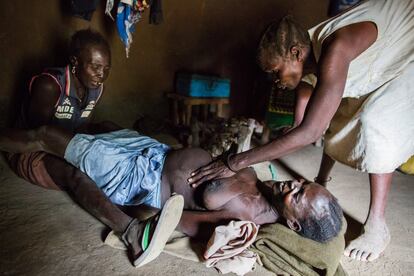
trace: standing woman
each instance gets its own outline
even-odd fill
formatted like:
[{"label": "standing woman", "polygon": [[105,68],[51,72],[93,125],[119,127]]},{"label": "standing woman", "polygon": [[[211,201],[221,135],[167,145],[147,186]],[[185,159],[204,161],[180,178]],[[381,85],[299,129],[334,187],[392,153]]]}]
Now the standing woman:
[{"label": "standing woman", "polygon": [[305,74],[314,73],[318,79],[312,93],[298,93],[311,96],[300,112],[304,113],[303,120],[291,131],[267,144],[236,155],[230,155],[226,159],[218,160],[193,172],[189,180],[191,185],[196,186],[207,180],[232,175],[236,171],[259,162],[276,159],[301,148],[317,140],[329,125],[325,138],[326,142],[320,170],[316,179],[322,185],[330,180],[329,174],[335,160],[361,171],[368,172],[371,191],[370,209],[362,235],[348,245],[344,254],[356,260],[371,261],[379,257],[391,239],[385,219],[386,202],[394,170],[407,160],[414,152],[414,88],[412,80],[414,76],[414,0],[389,1],[385,0],[368,0],[314,27],[307,32],[289,17],[285,17],[277,24],[270,25],[262,38],[258,53],[258,61],[261,68],[274,76],[274,80],[280,88],[293,89],[301,87],[310,88],[300,81]]}]

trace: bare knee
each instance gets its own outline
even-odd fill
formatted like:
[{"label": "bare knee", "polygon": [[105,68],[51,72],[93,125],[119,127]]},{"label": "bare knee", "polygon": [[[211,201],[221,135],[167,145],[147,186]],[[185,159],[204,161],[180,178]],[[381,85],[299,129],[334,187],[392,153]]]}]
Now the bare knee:
[{"label": "bare knee", "polygon": [[47,137],[48,133],[49,132],[51,127],[46,125],[45,126],[41,126],[33,130],[33,134],[35,135],[35,139],[39,141],[43,140]]},{"label": "bare knee", "polygon": [[50,133],[53,132],[53,127],[47,126],[42,126],[35,129],[31,130],[28,131],[29,139],[34,143],[36,143],[37,147],[42,151],[48,151],[48,142],[46,142],[50,140]]},{"label": "bare knee", "polygon": [[41,150],[49,153],[63,158],[66,147],[73,135],[72,133],[55,126],[46,125],[38,128],[34,130],[33,135],[34,135],[34,139],[38,145],[41,149]]},{"label": "bare knee", "polygon": [[50,140],[53,135],[57,130],[57,128],[53,126],[45,125],[29,131],[29,135],[32,135],[33,139],[36,141],[40,142]]},{"label": "bare knee", "polygon": [[17,148],[17,152],[26,152],[47,151],[44,142],[48,133],[47,127],[43,126],[35,129],[25,130],[16,130],[10,138],[15,142],[15,147]]}]

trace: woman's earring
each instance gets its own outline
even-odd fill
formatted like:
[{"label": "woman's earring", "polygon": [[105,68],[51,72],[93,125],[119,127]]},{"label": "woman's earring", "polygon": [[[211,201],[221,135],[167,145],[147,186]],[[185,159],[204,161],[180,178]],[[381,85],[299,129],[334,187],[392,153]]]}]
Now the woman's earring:
[{"label": "woman's earring", "polygon": [[72,66],[71,72],[73,73],[71,74],[75,74],[76,72],[76,66]]}]

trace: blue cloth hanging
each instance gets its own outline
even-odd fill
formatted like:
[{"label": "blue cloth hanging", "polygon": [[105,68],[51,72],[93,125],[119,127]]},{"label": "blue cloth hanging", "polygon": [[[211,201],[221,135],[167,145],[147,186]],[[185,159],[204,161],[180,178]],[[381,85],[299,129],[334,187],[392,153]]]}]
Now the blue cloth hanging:
[{"label": "blue cloth hanging", "polygon": [[116,22],[118,33],[122,42],[125,46],[126,54],[127,58],[129,55],[129,51],[131,44],[133,40],[132,38],[132,34],[135,30],[135,25],[141,18],[141,12],[134,9],[132,5],[120,1],[118,5]]}]

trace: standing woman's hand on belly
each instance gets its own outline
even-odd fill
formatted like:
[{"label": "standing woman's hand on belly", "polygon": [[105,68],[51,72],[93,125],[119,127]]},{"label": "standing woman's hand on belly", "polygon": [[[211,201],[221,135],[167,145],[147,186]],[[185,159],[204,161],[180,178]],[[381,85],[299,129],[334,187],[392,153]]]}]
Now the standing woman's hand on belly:
[{"label": "standing woman's hand on belly", "polygon": [[187,179],[189,183],[193,188],[195,188],[204,182],[214,179],[229,177],[235,174],[235,172],[234,172],[228,168],[222,158],[219,158],[204,166],[203,166],[196,170],[191,173],[191,177]]}]

